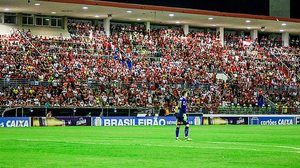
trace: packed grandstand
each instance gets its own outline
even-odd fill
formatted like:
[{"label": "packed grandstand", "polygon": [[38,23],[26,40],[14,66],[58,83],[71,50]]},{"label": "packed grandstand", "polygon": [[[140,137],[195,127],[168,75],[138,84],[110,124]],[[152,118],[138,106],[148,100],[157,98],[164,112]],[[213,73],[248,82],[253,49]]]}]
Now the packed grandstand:
[{"label": "packed grandstand", "polygon": [[[103,26],[80,22],[68,22],[68,28],[71,38],[61,37],[33,36],[29,30],[20,30],[14,29],[10,35],[2,35],[0,42],[0,78],[2,84],[0,88],[0,106],[5,107],[32,106],[65,107],[69,106],[86,107],[102,107],[106,106],[127,107],[163,107],[171,113],[174,108],[181,90],[189,90],[189,111],[198,112],[205,108],[207,112],[220,113],[227,108],[237,108],[251,111],[251,108],[259,108],[266,109],[268,113],[297,113],[300,107],[300,85],[299,38],[292,38],[290,47],[283,47],[281,38],[265,36],[252,40],[249,35],[243,35],[232,33],[225,34],[224,46],[220,44],[218,31],[194,31],[185,35],[183,29],[178,27],[153,29],[146,31],[144,25],[117,25],[111,26],[111,35],[106,37]],[[223,78],[218,77],[222,74]]]}]

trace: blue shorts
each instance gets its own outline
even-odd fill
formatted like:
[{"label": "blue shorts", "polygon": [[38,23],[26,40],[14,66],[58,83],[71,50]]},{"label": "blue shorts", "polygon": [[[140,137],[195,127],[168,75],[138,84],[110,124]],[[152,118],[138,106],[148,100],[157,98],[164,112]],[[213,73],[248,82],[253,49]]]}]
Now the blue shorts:
[{"label": "blue shorts", "polygon": [[177,118],[176,123],[176,125],[188,125],[189,124],[188,119],[187,117],[179,116],[175,117]]}]

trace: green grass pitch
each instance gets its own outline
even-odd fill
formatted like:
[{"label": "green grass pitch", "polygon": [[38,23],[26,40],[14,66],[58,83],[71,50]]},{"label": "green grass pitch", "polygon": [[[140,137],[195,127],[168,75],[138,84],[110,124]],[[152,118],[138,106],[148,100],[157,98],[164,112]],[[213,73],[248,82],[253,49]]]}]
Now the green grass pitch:
[{"label": "green grass pitch", "polygon": [[[64,168],[83,167],[96,167],[103,168],[107,167],[118,168],[154,168],[158,167],[165,168],[202,168],[221,168],[225,167],[232,168],[257,168],[280,167],[284,168],[291,167],[300,168],[300,126],[237,126],[226,125],[222,126],[192,126],[190,129],[190,137],[194,141],[175,141],[175,126],[159,126],[105,127],[52,127],[18,128],[0,128],[0,168],[10,167],[23,168],[42,167],[49,168],[60,167]],[[183,140],[183,126],[180,131],[180,136]]]}]

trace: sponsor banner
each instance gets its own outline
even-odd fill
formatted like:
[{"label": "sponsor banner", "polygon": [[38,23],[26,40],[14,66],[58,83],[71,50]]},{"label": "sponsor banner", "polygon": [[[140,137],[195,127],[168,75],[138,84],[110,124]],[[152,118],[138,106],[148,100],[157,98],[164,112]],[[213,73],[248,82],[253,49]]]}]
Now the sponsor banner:
[{"label": "sponsor banner", "polygon": [[300,117],[297,117],[296,120],[297,123],[295,124],[300,124]]},{"label": "sponsor banner", "polygon": [[37,126],[91,126],[91,117],[80,117],[74,116],[76,117],[33,117],[32,120],[32,126],[36,127]]},{"label": "sponsor banner", "polygon": [[[176,123],[176,118],[175,116],[157,117],[131,117],[127,116],[129,117],[92,117],[92,126],[134,126],[153,125],[175,125]],[[188,119],[190,125],[200,125],[200,117],[189,116]]]},{"label": "sponsor banner", "polygon": [[28,117],[3,117],[1,118],[0,119],[0,127],[30,127],[31,125],[30,118]]},{"label": "sponsor banner", "polygon": [[282,116],[284,117],[250,117],[249,120],[251,125],[291,125],[296,124],[295,119],[295,117],[286,117]]},{"label": "sponsor banner", "polygon": [[246,125],[244,124],[248,125],[249,123],[249,118],[247,117],[203,117],[202,124],[203,125],[225,125],[229,124],[238,125]]}]

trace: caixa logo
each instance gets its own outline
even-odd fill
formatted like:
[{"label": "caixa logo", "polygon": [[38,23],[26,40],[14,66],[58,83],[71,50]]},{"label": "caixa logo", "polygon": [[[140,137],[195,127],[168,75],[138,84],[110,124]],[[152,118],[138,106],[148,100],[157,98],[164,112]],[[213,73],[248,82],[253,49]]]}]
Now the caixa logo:
[{"label": "caixa logo", "polygon": [[296,124],[295,121],[295,117],[252,117],[251,119],[250,117],[251,124],[255,125],[259,124],[260,125],[291,125]]},{"label": "caixa logo", "polygon": [[260,124],[263,125],[293,125],[294,123],[293,121],[295,120],[291,119],[276,119],[278,120],[274,119],[268,119],[270,120],[261,121]]},{"label": "caixa logo", "polygon": [[0,118],[0,127],[28,127],[30,126],[30,122],[29,118]]}]

